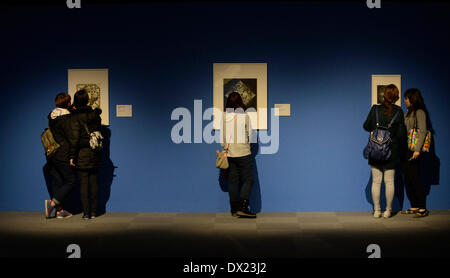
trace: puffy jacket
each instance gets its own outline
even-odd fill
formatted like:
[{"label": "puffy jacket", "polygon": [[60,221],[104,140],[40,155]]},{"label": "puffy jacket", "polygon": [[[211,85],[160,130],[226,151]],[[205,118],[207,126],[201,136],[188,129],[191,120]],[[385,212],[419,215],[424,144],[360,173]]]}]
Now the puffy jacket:
[{"label": "puffy jacket", "polygon": [[55,153],[51,158],[53,160],[61,161],[69,163],[69,138],[71,130],[70,114],[66,114],[64,115],[58,116],[53,113],[56,109],[48,114],[48,125],[52,133],[55,140],[60,146]]},{"label": "puffy jacket", "polygon": [[101,155],[99,151],[93,151],[90,147],[89,143],[90,137],[85,128],[85,124],[90,132],[101,130],[101,117],[100,119],[101,110],[97,108],[94,110],[90,107],[80,107],[73,111],[70,118],[71,121],[70,128],[71,129],[69,138],[70,144],[69,155],[69,159],[73,159],[77,169],[88,169],[99,168],[101,165]]}]

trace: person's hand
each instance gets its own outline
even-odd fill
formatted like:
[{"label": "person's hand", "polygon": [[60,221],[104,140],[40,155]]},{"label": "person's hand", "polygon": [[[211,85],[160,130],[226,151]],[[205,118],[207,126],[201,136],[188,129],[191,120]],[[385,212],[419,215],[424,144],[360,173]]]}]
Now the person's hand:
[{"label": "person's hand", "polygon": [[73,167],[75,167],[75,164],[73,163],[73,159],[70,159],[70,165]]},{"label": "person's hand", "polygon": [[216,150],[216,153],[217,157],[218,157],[220,153],[219,150]]},{"label": "person's hand", "polygon": [[410,160],[414,160],[418,158],[420,154],[420,152],[416,151],[412,154],[414,155],[410,158]]}]

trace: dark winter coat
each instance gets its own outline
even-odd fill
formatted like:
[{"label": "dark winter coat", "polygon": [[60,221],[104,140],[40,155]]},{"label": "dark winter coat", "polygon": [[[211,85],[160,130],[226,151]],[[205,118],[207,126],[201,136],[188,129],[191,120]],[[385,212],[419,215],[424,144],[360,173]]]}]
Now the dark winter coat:
[{"label": "dark winter coat", "polygon": [[391,155],[390,159],[383,163],[375,163],[369,159],[369,164],[378,168],[391,169],[395,169],[401,157],[402,153],[404,149],[404,145],[407,141],[406,127],[404,123],[404,116],[403,112],[399,106],[393,104],[393,109],[391,115],[387,116],[385,113],[386,109],[384,105],[374,105],[371,110],[363,126],[365,130],[370,132],[376,129],[376,114],[375,106],[378,106],[378,110],[379,124],[384,127],[387,127],[395,114],[399,111],[399,113],[393,123],[390,129],[389,129],[391,136],[392,141],[391,146]]},{"label": "dark winter coat", "polygon": [[100,151],[93,151],[90,147],[89,143],[90,137],[85,128],[85,124],[90,132],[101,130],[101,120],[100,115],[102,111],[98,108],[94,110],[90,107],[80,107],[73,111],[71,115],[71,122],[70,126],[71,130],[71,135],[69,139],[70,143],[69,158],[73,159],[77,169],[90,169],[99,168],[101,165],[101,156]]},{"label": "dark winter coat", "polygon": [[55,140],[60,146],[57,150],[51,157],[50,159],[64,162],[69,163],[69,148],[70,144],[69,141],[69,137],[71,130],[70,114],[62,115],[64,116],[59,116],[54,119],[51,118],[51,112],[48,116],[48,125],[52,133]]}]

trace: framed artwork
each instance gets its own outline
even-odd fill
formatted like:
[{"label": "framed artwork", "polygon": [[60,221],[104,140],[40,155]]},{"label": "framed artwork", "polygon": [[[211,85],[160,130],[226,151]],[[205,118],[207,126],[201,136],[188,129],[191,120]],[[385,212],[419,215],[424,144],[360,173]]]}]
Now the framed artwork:
[{"label": "framed artwork", "polygon": [[108,69],[68,69],[68,93],[72,98],[72,102],[75,93],[79,90],[84,89],[88,91],[89,97],[89,104],[93,109],[98,108],[102,109],[101,120],[102,118],[102,125],[109,125],[109,98],[108,75]]},{"label": "framed artwork", "polygon": [[[213,106],[220,111],[225,111],[225,106],[228,96],[233,92],[238,92],[241,96],[246,109],[251,108],[257,112],[248,112],[253,129],[267,129],[267,63],[213,63]],[[221,129],[220,123],[222,115],[218,115],[214,114],[214,129]]]},{"label": "framed artwork", "polygon": [[384,93],[386,86],[392,84],[396,85],[399,91],[399,99],[395,104],[399,106],[401,106],[401,99],[402,95],[401,84],[401,75],[372,75],[372,105],[378,104],[382,104],[384,101]]}]

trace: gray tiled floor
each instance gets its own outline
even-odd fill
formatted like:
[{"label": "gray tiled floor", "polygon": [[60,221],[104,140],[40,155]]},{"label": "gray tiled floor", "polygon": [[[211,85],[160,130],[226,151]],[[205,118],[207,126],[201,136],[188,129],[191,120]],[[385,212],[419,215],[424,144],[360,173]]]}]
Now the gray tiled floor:
[{"label": "gray tiled floor", "polygon": [[315,212],[259,213],[257,219],[245,219],[233,218],[227,213],[108,213],[94,220],[84,221],[79,214],[67,219],[45,219],[42,212],[0,212],[0,257],[65,257],[65,247],[71,243],[78,243],[83,251],[84,257],[265,257],[367,257],[365,250],[368,244],[375,243],[380,245],[384,257],[447,257],[450,252],[450,211],[432,211],[430,217],[415,219],[410,216],[398,214],[389,219],[374,219],[369,212]]}]

